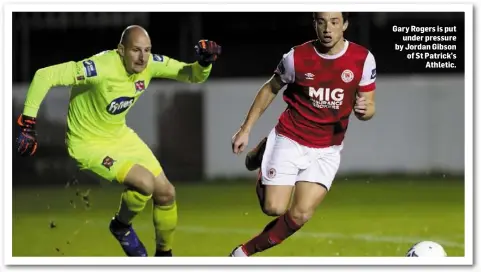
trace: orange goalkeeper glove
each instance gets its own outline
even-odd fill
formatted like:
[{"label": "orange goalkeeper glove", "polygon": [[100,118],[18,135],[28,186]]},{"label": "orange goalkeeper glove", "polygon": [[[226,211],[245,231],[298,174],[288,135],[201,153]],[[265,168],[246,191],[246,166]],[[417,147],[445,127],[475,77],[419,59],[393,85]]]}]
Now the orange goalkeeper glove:
[{"label": "orange goalkeeper glove", "polygon": [[18,126],[20,127],[20,131],[19,135],[16,140],[17,152],[22,156],[31,156],[35,154],[37,147],[37,134],[35,129],[36,119],[37,118],[21,115],[20,115],[17,121]]},{"label": "orange goalkeeper glove", "polygon": [[216,42],[209,40],[200,40],[196,46],[195,45],[196,56],[197,54],[199,64],[205,67],[206,67],[215,62],[220,55],[221,53],[221,46],[219,46]]}]

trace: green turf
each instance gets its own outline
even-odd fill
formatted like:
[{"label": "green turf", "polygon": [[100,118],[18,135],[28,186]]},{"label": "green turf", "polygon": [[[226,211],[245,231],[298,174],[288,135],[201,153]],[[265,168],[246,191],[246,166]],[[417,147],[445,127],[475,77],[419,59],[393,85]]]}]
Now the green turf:
[{"label": "green turf", "polygon": [[[436,240],[443,245],[450,256],[464,256],[464,185],[462,179],[416,179],[412,178],[386,179],[343,179],[336,180],[332,189],[312,220],[300,231],[280,245],[256,256],[402,256],[413,243],[422,240]],[[81,196],[76,196],[76,190],[86,191],[87,187],[71,187],[67,188],[53,187],[38,189],[15,188],[13,195],[13,256],[124,256],[120,247],[108,231],[109,220],[118,207],[121,186],[104,185],[91,187],[89,198],[91,206],[87,208]],[[178,198],[179,226],[176,235],[175,256],[227,256],[233,247],[249,239],[263,228],[272,219],[262,214],[258,206],[252,181],[238,182],[223,182],[196,184],[176,184]],[[151,217],[151,205],[135,219],[134,226],[151,254],[154,247],[154,234]],[[55,221],[56,228],[50,228],[50,221]]]}]

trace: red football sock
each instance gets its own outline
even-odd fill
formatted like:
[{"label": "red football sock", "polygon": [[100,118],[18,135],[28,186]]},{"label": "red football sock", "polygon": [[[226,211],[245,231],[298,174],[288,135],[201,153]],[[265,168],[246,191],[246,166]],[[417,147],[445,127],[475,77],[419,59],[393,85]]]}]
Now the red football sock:
[{"label": "red football sock", "polygon": [[280,216],[269,223],[261,233],[243,245],[243,249],[245,253],[249,256],[254,254],[260,252],[264,251],[280,243],[293,234],[302,227],[293,221],[288,212],[284,214],[285,215]]}]

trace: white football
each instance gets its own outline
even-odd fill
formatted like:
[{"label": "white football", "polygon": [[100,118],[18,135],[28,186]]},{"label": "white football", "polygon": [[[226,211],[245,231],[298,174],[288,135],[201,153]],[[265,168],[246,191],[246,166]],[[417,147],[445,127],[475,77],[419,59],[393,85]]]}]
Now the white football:
[{"label": "white football", "polygon": [[442,246],[438,243],[431,241],[423,241],[413,245],[409,250],[406,255],[406,257],[447,257],[447,254]]}]

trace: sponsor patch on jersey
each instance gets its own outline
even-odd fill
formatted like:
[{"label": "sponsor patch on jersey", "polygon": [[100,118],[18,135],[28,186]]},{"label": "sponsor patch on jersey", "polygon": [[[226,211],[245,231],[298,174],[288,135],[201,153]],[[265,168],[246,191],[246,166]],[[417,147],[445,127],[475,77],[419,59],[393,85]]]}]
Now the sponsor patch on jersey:
[{"label": "sponsor patch on jersey", "polygon": [[136,98],[132,97],[120,97],[115,99],[110,103],[108,104],[106,108],[107,112],[113,115],[116,115],[121,113],[125,111],[131,106],[132,106]]},{"label": "sponsor patch on jersey", "polygon": [[108,169],[110,172],[110,169],[113,165],[115,161],[114,159],[108,156],[107,156],[103,159],[102,164],[102,165]]},{"label": "sponsor patch on jersey", "polygon": [[87,61],[83,61],[83,63],[85,71],[85,75],[88,77],[92,77],[97,76],[97,72],[96,67],[94,61],[90,60],[85,60]]},{"label": "sponsor patch on jersey", "polygon": [[162,62],[164,61],[164,57],[162,55],[154,54],[153,55],[153,60],[158,62]]},{"label": "sponsor patch on jersey", "polygon": [[373,70],[372,68],[371,79],[375,79],[376,77],[376,68],[374,68]]}]

